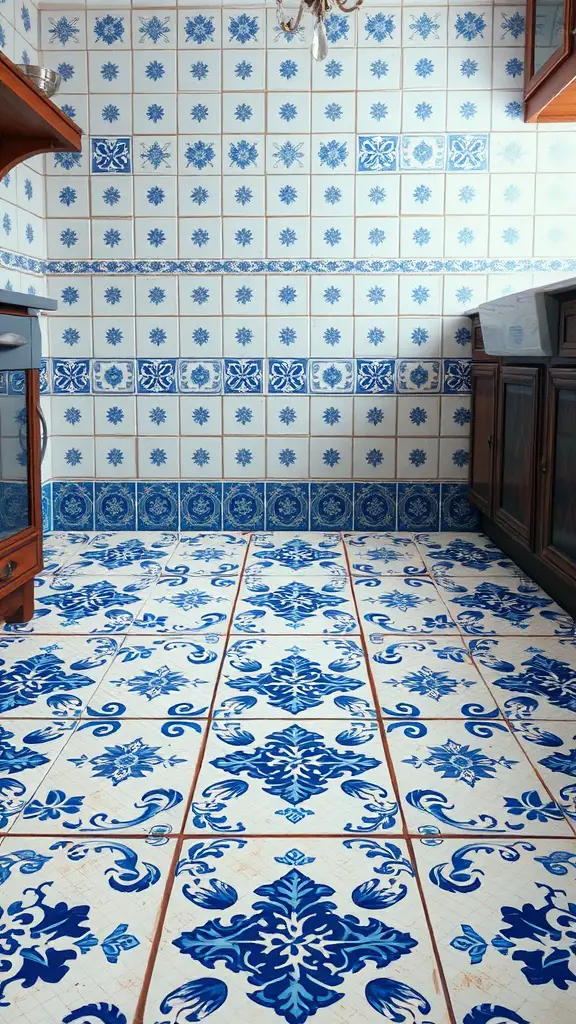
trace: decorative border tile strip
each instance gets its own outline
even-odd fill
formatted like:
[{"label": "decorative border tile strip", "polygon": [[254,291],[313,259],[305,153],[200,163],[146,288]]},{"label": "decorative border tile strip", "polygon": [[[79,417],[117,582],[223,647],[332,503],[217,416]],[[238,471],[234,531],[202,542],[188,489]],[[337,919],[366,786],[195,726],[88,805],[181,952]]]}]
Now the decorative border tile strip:
[{"label": "decorative border tile strip", "polygon": [[44,484],[42,489],[44,529],[69,530],[233,530],[246,531],[267,529],[282,530],[424,530],[428,531],[447,530],[472,531],[478,528],[478,514],[467,500],[467,485],[459,483],[370,482],[265,482],[241,481],[203,482],[95,481],[54,481]]}]

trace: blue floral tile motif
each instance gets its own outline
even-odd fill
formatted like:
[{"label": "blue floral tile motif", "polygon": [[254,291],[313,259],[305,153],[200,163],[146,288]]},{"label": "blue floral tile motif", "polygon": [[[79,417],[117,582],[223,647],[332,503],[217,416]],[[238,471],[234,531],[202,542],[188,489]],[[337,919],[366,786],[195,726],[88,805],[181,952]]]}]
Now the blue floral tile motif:
[{"label": "blue floral tile motif", "polygon": [[53,359],[52,364],[52,378],[53,390],[55,394],[86,394],[90,392],[90,364],[88,360]]},{"label": "blue floral tile motif", "polygon": [[456,577],[487,573],[491,577],[523,576],[522,571],[497,547],[483,534],[468,533],[463,535],[459,533],[427,534],[417,534],[415,539],[430,573],[434,575]]},{"label": "blue floral tile motif", "polygon": [[135,389],[134,360],[95,360],[92,364],[93,387],[95,393],[114,392],[133,393]]},{"label": "blue floral tile motif", "polygon": [[[213,797],[220,791],[222,818],[218,830],[267,833],[302,830],[304,821],[307,833],[320,834],[341,831],[352,833],[359,831],[381,832],[398,830],[397,812],[376,722],[332,721],[281,722],[275,730],[273,723],[251,720],[241,724],[216,721],[211,728],[206,753],[196,788],[200,798],[192,802],[187,829],[214,827]],[[327,792],[331,793],[331,799],[317,799]],[[225,804],[233,799],[230,811]],[[350,743],[351,728],[355,739]]]},{"label": "blue floral tile motif", "polygon": [[125,26],[123,17],[110,14],[106,14],[99,17],[95,17],[93,25],[94,41],[98,44],[103,44],[110,46],[123,41]]},{"label": "blue floral tile motif", "polygon": [[472,531],[478,528],[480,519],[478,511],[468,500],[466,484],[447,484],[441,484],[441,530],[449,530]]},{"label": "blue floral tile motif", "polygon": [[269,359],[268,364],[268,393],[273,394],[296,394],[308,392],[308,359]]},{"label": "blue floral tile motif", "polygon": [[458,629],[443,603],[433,582],[426,577],[371,577],[356,577],[353,581],[355,595],[364,629],[382,633],[454,635],[458,633]]},{"label": "blue floral tile motif", "polygon": [[354,360],[334,360],[312,359],[309,361],[310,375],[310,392],[315,393],[351,393],[354,389]]},{"label": "blue floral tile motif", "polygon": [[354,488],[354,530],[360,530],[379,531],[388,529],[393,530],[396,526],[396,484],[364,483],[355,483]]},{"label": "blue floral tile motif", "polygon": [[310,524],[312,530],[343,530],[352,528],[353,516],[353,484],[332,482],[326,483],[312,482],[310,486]]},{"label": "blue floral tile motif", "polygon": [[136,530],[136,487],[134,483],[96,481],[95,486],[95,525],[97,530]]},{"label": "blue floral tile motif", "polygon": [[[96,691],[91,694],[88,714],[94,717],[109,717],[112,710],[116,718],[125,717],[144,719],[186,719],[207,717],[219,672],[224,643],[223,638],[213,634],[206,636],[180,636],[176,641],[162,637],[148,637],[144,646],[137,637],[131,638],[124,643]],[[169,725],[165,730],[169,735],[171,730]]]},{"label": "blue floral tile motif", "polygon": [[404,135],[401,137],[400,164],[401,170],[444,170],[446,158],[446,140],[444,135]]},{"label": "blue floral tile motif", "polygon": [[263,387],[263,359],[224,359],[224,392],[236,394],[253,394],[262,393]]},{"label": "blue floral tile motif", "polygon": [[450,134],[448,138],[448,157],[447,170],[460,172],[467,171],[487,171],[489,154],[489,136],[485,134]]},{"label": "blue floral tile motif", "polygon": [[488,682],[503,713],[508,719],[527,720],[549,720],[562,719],[575,722],[576,706],[574,687],[576,680],[576,641],[570,638],[558,639],[538,637],[531,644],[527,638],[511,637],[502,637],[497,639],[485,638],[468,640],[469,648],[484,679]]},{"label": "blue floral tile motif", "polygon": [[228,22],[228,26],[229,40],[235,45],[239,44],[243,45],[256,42],[260,27],[258,17],[244,12],[229,17]]},{"label": "blue floral tile motif", "polygon": [[441,388],[441,360],[396,360],[396,389],[398,393],[438,393]]},{"label": "blue floral tile motif", "polygon": [[398,530],[439,530],[439,508],[440,486],[436,484],[416,484],[400,483],[398,487]]},{"label": "blue floral tile motif", "polygon": [[[421,1008],[426,1018],[444,1023],[448,1018],[435,993],[432,977],[433,955],[408,853],[402,841],[385,838],[292,839],[287,835],[284,840],[229,838],[185,841],[166,920],[174,923],[165,934],[152,980],[148,1003],[150,1020],[164,1019],[172,1006],[225,1019],[233,1005],[238,1016],[248,1018],[254,1007],[288,1024],[334,1018],[334,1011],[348,1019],[373,1016],[373,1009],[391,1019],[393,1013],[411,1014],[413,1006]],[[299,961],[287,963],[284,939],[272,960],[268,950],[268,936],[292,934]],[[240,936],[251,934],[249,959]],[[342,967],[335,964],[331,951],[338,949]],[[411,985],[398,980],[409,968]],[[290,1010],[293,999],[299,1006],[297,1015]],[[190,901],[194,904],[194,922],[190,922]],[[205,873],[213,872],[208,887]]]},{"label": "blue floral tile motif", "polygon": [[179,530],[179,506],[178,483],[171,483],[137,481],[137,530]]},{"label": "blue floral tile motif", "polygon": [[574,744],[574,722],[558,722],[544,723],[540,726],[532,723],[516,723],[512,728],[523,749],[533,762],[547,786],[568,819],[576,823],[576,794],[573,780],[576,776],[576,748]]},{"label": "blue floral tile motif", "polygon": [[[69,800],[62,814],[62,827],[77,833],[103,833],[122,830],[147,834],[159,815],[163,826],[177,831],[180,825],[188,780],[195,767],[202,736],[202,727],[198,722],[181,721],[176,729],[171,722],[147,721],[144,729],[142,720],[107,720],[105,725],[96,721],[81,722],[35,793],[35,798],[23,812],[28,831],[37,834],[53,830],[52,816],[48,813],[55,789]],[[73,784],[75,802],[70,791]]]},{"label": "blue floral tile motif", "polygon": [[223,525],[225,530],[263,530],[265,514],[264,483],[237,483],[225,482],[223,486]]},{"label": "blue floral tile motif", "polygon": [[223,667],[217,703],[214,712],[214,719],[247,718],[348,718],[375,720],[375,715],[362,648],[355,640],[306,638],[297,643],[291,638],[238,638],[229,645]]},{"label": "blue floral tile motif", "polygon": [[[544,1020],[552,1000],[556,1019],[564,1024],[569,1024],[573,997],[571,978],[574,966],[574,953],[569,932],[570,895],[574,882],[575,859],[572,842],[558,838],[530,840],[510,836],[497,839],[445,839],[433,847],[425,839],[414,846],[433,929],[441,928],[445,939],[440,952],[456,1017],[468,1024],[500,1020],[518,1023],[526,1018],[526,1005],[530,1006],[530,1017]],[[477,987],[482,977],[490,980],[482,993],[483,1002],[477,1006]],[[534,804],[534,818],[538,816],[538,806]]]},{"label": "blue floral tile motif", "polygon": [[344,579],[319,576],[306,582],[290,582],[288,577],[284,583],[282,576],[274,579],[252,576],[243,583],[233,624],[233,633],[322,633],[345,634],[358,632],[358,626],[352,603],[349,585]]},{"label": "blue floral tile motif", "polygon": [[[507,726],[497,721],[463,721],[394,722],[387,725],[386,731],[409,829],[424,832],[433,824],[439,833],[462,831],[469,834],[507,832],[567,836],[570,828],[559,807],[549,796],[528,760],[522,754]],[[424,787],[430,778],[430,789]]]},{"label": "blue floral tile motif", "polygon": [[455,16],[454,25],[455,37],[457,42],[471,43],[475,40],[484,38],[484,33],[487,27],[485,15],[481,12],[461,9]]},{"label": "blue floral tile motif", "polygon": [[465,359],[456,360],[452,359],[443,359],[443,391],[448,394],[463,393],[471,393],[471,360]]},{"label": "blue floral tile motif", "polygon": [[188,535],[182,532],[179,541],[169,558],[164,570],[164,575],[176,577],[185,576],[202,576],[239,575],[246,557],[248,541],[245,536],[232,533],[210,532],[196,533]]},{"label": "blue floral tile motif", "polygon": [[238,576],[190,576],[186,573],[174,573],[160,578],[154,585],[134,624],[133,633],[154,634],[192,635],[201,633],[218,634],[226,633],[238,584]]},{"label": "blue floral tile motif", "polygon": [[375,682],[378,700],[383,717],[411,719],[463,718],[494,719],[500,716],[495,702],[460,638],[418,638],[391,642],[392,638],[374,634],[367,640],[371,672]]},{"label": "blue floral tile motif", "polygon": [[266,483],[266,529],[273,530],[280,530],[307,529],[309,517],[309,483]]},{"label": "blue floral tile motif", "polygon": [[376,173],[398,170],[398,135],[358,135],[357,172]]},{"label": "blue floral tile motif", "polygon": [[[27,1001],[46,1002],[56,997],[64,999],[71,1020],[127,1021],[133,1017],[155,929],[155,921],[170,866],[172,843],[148,852],[141,861],[139,845],[131,840],[103,842],[99,839],[55,838],[38,837],[30,841],[13,835],[3,841],[2,917],[11,923],[7,926],[17,935],[4,962],[2,1001],[9,1017],[21,1012]],[[31,945],[38,949],[37,927],[51,921],[56,922],[40,940],[49,969],[43,969],[26,955]],[[106,977],[106,1003],[101,1000],[102,990],[98,977],[104,969]],[[130,994],[123,983],[127,971],[135,982]],[[90,893],[90,901],[81,898],[80,893]]]},{"label": "blue floral tile motif", "polygon": [[143,537],[129,532],[114,531],[97,534],[87,546],[83,546],[58,572],[58,578],[73,578],[84,575],[109,576],[125,575],[158,577],[166,563],[177,542],[177,535],[173,533],[159,533]]},{"label": "blue floral tile motif", "polygon": [[222,485],[218,483],[196,483],[180,482],[180,530],[220,530],[222,526]]},{"label": "blue floral tile motif", "polygon": [[74,17],[70,18],[63,14],[58,17],[49,17],[47,20],[49,25],[48,34],[51,44],[57,43],[64,48],[70,43],[78,44],[80,32],[79,17]]},{"label": "blue floral tile motif", "polygon": [[3,637],[0,660],[2,679],[0,686],[0,707],[4,718],[71,718],[80,716],[90,696],[99,684],[112,660],[118,652],[121,641],[107,637],[79,639],[61,637],[56,644],[47,642],[45,637]]},{"label": "blue floral tile motif", "polygon": [[222,365],[220,360],[191,360],[179,359],[178,364],[178,388],[181,393],[219,394],[222,389]]},{"label": "blue floral tile motif", "polygon": [[137,359],[137,392],[142,393],[176,393],[176,359]]},{"label": "blue floral tile motif", "polygon": [[394,382],[395,360],[380,360],[358,359],[356,366],[356,391],[360,394],[382,394],[394,392]]},{"label": "blue floral tile motif", "polygon": [[313,533],[292,532],[287,536],[283,533],[277,538],[274,533],[255,534],[252,538],[251,548],[246,565],[246,578],[252,576],[261,577],[284,575],[288,572],[311,577],[332,576],[347,577],[343,546],[338,533],[329,533],[321,534]]},{"label": "blue floral tile motif", "polygon": [[92,174],[109,173],[131,173],[132,168],[131,157],[131,138],[127,137],[108,138],[95,137],[91,138],[91,170]]},{"label": "blue floral tile motif", "polygon": [[43,483],[42,486],[41,502],[42,512],[42,529],[44,534],[53,528],[52,516],[53,506],[52,483]]},{"label": "blue floral tile motif", "polygon": [[87,482],[53,482],[53,524],[55,530],[92,530],[94,526],[94,484]]},{"label": "blue floral tile motif", "polygon": [[423,561],[414,542],[408,538],[391,533],[371,533],[363,535],[352,534],[344,536],[351,571],[352,575],[373,576],[406,576],[423,575],[427,572]]},{"label": "blue floral tile motif", "polygon": [[4,625],[4,632],[39,632],[47,634],[62,633],[119,633],[125,631],[133,622],[135,613],[142,604],[151,583],[150,577],[115,576],[113,580],[95,580],[87,576],[72,577],[58,575],[37,578],[35,585],[35,611],[31,621],[23,625]]},{"label": "blue floral tile motif", "polygon": [[[19,815],[26,810],[37,787],[68,740],[76,722],[60,721],[48,724],[46,729],[34,727],[37,722],[24,719],[8,721],[8,728],[1,727],[0,736],[0,756],[3,766],[3,771],[8,775],[3,784],[9,799],[3,798],[0,810],[1,826],[3,830],[13,827]],[[5,998],[5,983],[2,987],[2,998]],[[72,801],[72,811],[76,804]]]},{"label": "blue floral tile motif", "polygon": [[464,635],[521,635],[552,636],[557,635],[572,636],[574,628],[573,620],[534,583],[526,577],[500,577],[490,578],[488,571],[479,583],[478,578],[436,576],[439,590]]}]

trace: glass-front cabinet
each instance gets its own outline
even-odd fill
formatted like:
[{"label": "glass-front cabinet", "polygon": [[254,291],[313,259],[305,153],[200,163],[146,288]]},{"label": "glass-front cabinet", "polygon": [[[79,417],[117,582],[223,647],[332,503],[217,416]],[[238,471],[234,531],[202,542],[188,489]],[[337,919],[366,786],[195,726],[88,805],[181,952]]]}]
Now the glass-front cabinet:
[{"label": "glass-front cabinet", "polygon": [[526,42],[524,92],[526,121],[553,122],[565,122],[576,121],[576,53],[574,47],[574,33],[576,9],[576,0],[528,0],[526,19]]},{"label": "glass-front cabinet", "polygon": [[576,368],[553,367],[548,370],[548,412],[546,428],[545,453],[540,467],[543,479],[542,498],[542,519],[541,554],[542,558],[574,579],[576,573]]},{"label": "glass-front cabinet", "polygon": [[29,458],[28,460],[29,404],[27,381],[27,371],[3,371],[0,380],[0,542],[30,526],[31,522],[30,499],[31,495]]}]

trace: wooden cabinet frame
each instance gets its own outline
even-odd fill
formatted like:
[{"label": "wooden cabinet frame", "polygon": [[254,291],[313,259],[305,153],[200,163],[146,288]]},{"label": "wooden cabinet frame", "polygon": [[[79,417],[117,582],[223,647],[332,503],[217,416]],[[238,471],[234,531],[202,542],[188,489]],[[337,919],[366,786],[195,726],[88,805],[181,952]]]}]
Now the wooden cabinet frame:
[{"label": "wooden cabinet frame", "polygon": [[[502,366],[500,369],[498,395],[498,421],[495,466],[494,499],[494,519],[498,524],[519,541],[528,546],[532,544],[534,532],[536,504],[535,499],[538,412],[540,403],[540,371],[538,366]],[[528,434],[525,438],[525,444],[531,457],[528,461],[528,478],[526,487],[529,504],[526,522],[522,523],[507,512],[502,507],[504,459],[504,429],[506,406],[506,387],[510,384],[532,387],[532,402]]]},{"label": "wooden cabinet frame", "polygon": [[[471,421],[470,440],[470,467],[469,498],[479,509],[487,515],[492,515],[494,484],[494,457],[496,446],[497,401],[498,371],[498,364],[494,362],[483,362],[478,364],[473,363],[471,374],[471,402],[473,413]],[[492,471],[489,483],[489,496],[487,500],[474,488],[474,469],[475,443],[480,429],[485,430],[487,425],[477,423],[474,411],[476,403],[476,387],[478,379],[487,379],[493,382],[493,402],[491,422],[488,423],[488,435],[485,440],[492,458]]]},{"label": "wooden cabinet frame", "polygon": [[573,82],[576,76],[576,58],[573,31],[576,15],[576,0],[564,0],[563,17],[563,29],[561,43],[540,68],[534,74],[534,48],[536,0],[528,0],[526,12],[524,100],[524,120],[528,122],[571,122],[576,120],[576,93]]},{"label": "wooden cabinet frame", "polygon": [[[546,383],[546,414],[544,447],[539,467],[540,480],[539,484],[540,492],[538,555],[556,570],[564,574],[573,582],[576,576],[576,564],[551,543],[553,515],[553,497],[555,477],[555,445],[557,421],[558,399],[559,391],[564,390],[576,391],[576,367],[549,367]],[[576,461],[576,447],[573,455]],[[572,499],[576,504],[576,494]]]}]

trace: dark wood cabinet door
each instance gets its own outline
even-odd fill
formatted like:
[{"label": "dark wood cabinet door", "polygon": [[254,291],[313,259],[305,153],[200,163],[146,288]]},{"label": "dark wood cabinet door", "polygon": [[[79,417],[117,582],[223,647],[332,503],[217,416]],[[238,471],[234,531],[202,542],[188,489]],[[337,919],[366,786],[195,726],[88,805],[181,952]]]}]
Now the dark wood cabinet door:
[{"label": "dark wood cabinet door", "polygon": [[492,511],[493,487],[493,470],[495,443],[496,411],[498,367],[496,363],[472,364],[472,405],[469,489],[469,500],[488,516]]},{"label": "dark wood cabinet door", "polygon": [[518,540],[529,546],[533,543],[535,516],[535,479],[538,441],[537,428],[540,378],[539,367],[525,367],[505,366],[500,368],[494,514],[495,521]]},{"label": "dark wood cabinet door", "polygon": [[541,463],[540,554],[543,560],[576,581],[576,368],[549,368],[547,381],[546,424],[545,449]]}]

